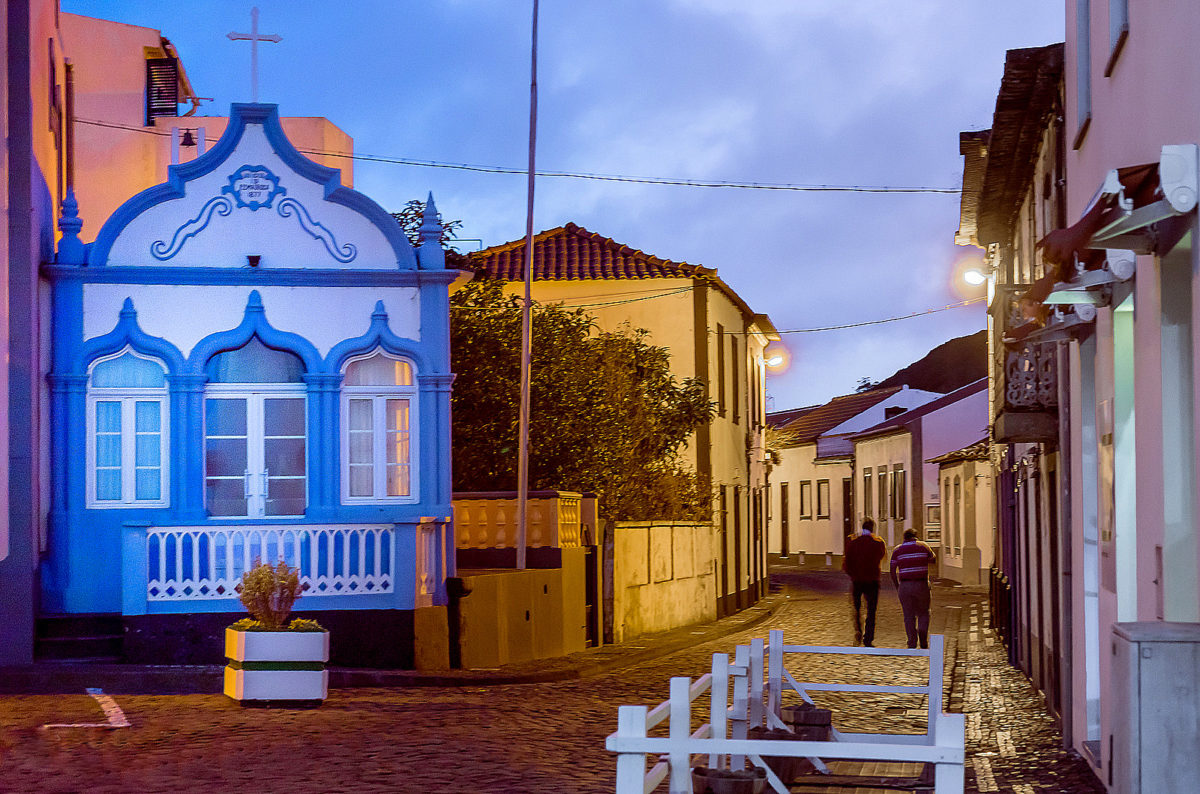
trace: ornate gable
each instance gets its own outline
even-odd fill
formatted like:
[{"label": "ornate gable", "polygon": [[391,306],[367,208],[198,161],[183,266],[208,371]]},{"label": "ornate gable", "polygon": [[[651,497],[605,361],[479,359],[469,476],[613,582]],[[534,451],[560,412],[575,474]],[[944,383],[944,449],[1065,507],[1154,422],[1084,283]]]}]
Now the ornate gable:
[{"label": "ornate gable", "polygon": [[161,266],[282,269],[417,269],[417,256],[396,221],[373,200],[341,184],[339,171],[313,162],[298,152],[283,133],[275,104],[233,104],[226,133],[209,152],[192,161],[170,167],[168,181],[129,198],[105,223],[87,257],[90,266]]}]

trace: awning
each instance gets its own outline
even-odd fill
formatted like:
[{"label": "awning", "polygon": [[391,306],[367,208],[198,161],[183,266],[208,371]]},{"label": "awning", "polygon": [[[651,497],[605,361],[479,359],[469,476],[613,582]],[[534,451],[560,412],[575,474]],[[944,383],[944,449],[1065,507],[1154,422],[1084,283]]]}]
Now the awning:
[{"label": "awning", "polygon": [[1200,175],[1200,147],[1194,144],[1163,145],[1159,162],[1110,170],[1082,218],[1073,225],[1050,232],[1038,244],[1049,270],[1018,299],[1032,325],[1020,339],[1044,324],[1044,305],[1080,304],[1105,305],[1108,285],[1134,277],[1137,254],[1166,253],[1188,228],[1178,221],[1196,208]]}]

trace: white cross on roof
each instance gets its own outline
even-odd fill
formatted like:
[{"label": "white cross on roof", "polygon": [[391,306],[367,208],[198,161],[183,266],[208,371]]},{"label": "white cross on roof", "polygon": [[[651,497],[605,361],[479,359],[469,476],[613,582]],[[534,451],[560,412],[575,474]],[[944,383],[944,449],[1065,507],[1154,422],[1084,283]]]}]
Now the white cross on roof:
[{"label": "white cross on roof", "polygon": [[277,43],[281,41],[281,37],[276,34],[259,34],[258,27],[259,8],[253,7],[251,11],[251,30],[250,34],[233,32],[228,33],[227,37],[231,40],[247,40],[251,42],[251,72],[252,102],[258,103],[258,45],[259,41]]}]

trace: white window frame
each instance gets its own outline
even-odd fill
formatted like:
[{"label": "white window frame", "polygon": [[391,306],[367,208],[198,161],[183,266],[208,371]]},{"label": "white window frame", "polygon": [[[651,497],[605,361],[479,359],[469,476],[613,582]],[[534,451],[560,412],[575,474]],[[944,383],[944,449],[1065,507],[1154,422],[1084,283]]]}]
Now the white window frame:
[{"label": "white window frame", "polygon": [[[243,516],[212,516],[224,520],[269,519],[303,517],[311,499],[311,484],[309,480],[310,442],[308,431],[309,410],[306,385],[295,383],[272,384],[252,383],[211,383],[206,386],[204,399],[244,399],[247,403],[247,469],[243,479],[247,502],[247,514]],[[267,495],[265,458],[265,430],[263,414],[263,403],[267,398],[285,398],[302,399],[305,411],[305,474],[305,508],[300,514],[268,515],[265,509]],[[203,427],[204,454],[207,455],[208,430],[206,420]]]},{"label": "white window frame", "polygon": [[[162,367],[165,381],[167,367],[160,359],[140,354],[127,346],[119,352],[96,359],[89,367],[86,400],[85,504],[87,508],[106,509],[169,507],[170,430],[169,394],[167,386],[159,387],[95,387],[91,386],[92,372],[97,365],[130,354],[137,358],[152,362]],[[96,405],[100,402],[117,402],[121,404],[121,500],[100,500],[96,494]],[[153,500],[136,500],[136,406],[137,402],[157,402],[160,406],[160,498]]]},{"label": "white window frame", "polygon": [[[342,386],[339,405],[340,491],[342,503],[348,505],[377,504],[411,504],[419,501],[420,466],[419,439],[419,415],[417,378],[418,370],[411,359],[391,354],[379,347],[367,353],[349,358],[341,369],[343,375],[353,363],[379,356],[408,364],[413,381],[412,385],[383,386],[379,385],[357,386]],[[408,401],[409,494],[400,496],[350,496],[349,405],[351,399],[372,399],[372,416],[373,494],[386,493],[386,400],[401,399]]]}]

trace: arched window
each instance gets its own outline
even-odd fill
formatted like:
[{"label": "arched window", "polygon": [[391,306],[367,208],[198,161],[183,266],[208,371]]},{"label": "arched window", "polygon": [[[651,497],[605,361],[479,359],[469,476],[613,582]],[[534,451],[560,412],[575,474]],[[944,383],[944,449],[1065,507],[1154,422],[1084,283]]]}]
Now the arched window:
[{"label": "arched window", "polygon": [[242,347],[213,355],[206,364],[208,380],[205,403],[205,503],[210,516],[251,517],[303,516],[307,503],[307,418],[303,360],[289,351],[269,348],[255,335]]},{"label": "arched window", "polygon": [[415,501],[415,465],[414,460],[415,392],[413,367],[410,362],[377,350],[371,354],[350,360],[344,367],[341,413],[342,477],[342,497],[345,502]]},{"label": "arched window", "polygon": [[165,366],[160,361],[140,355],[127,347],[119,353],[98,360],[90,366],[87,390],[87,495],[87,507],[159,507],[168,504],[168,410]]}]

